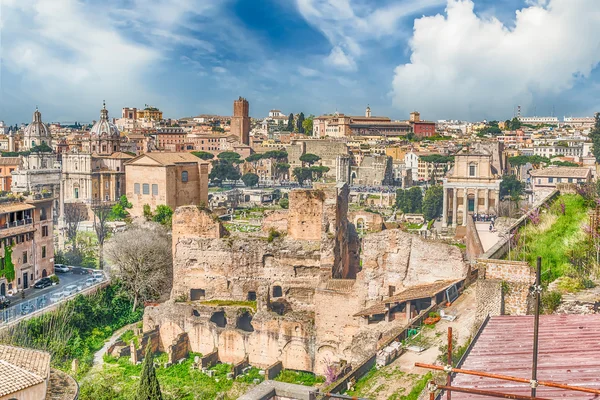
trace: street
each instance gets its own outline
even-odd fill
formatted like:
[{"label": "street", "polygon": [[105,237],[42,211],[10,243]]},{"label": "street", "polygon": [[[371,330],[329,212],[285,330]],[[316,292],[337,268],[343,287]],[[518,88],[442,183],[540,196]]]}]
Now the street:
[{"label": "street", "polygon": [[33,288],[33,284],[27,289],[25,289],[25,298],[23,299],[20,293],[14,296],[6,296],[11,302],[11,307],[27,301],[42,295],[46,295],[50,296],[52,293],[61,291],[66,286],[74,284],[85,286],[85,280],[91,276],[89,274],[81,275],[75,275],[70,272],[68,273],[56,273],[60,280],[59,284],[41,289],[37,289]]}]

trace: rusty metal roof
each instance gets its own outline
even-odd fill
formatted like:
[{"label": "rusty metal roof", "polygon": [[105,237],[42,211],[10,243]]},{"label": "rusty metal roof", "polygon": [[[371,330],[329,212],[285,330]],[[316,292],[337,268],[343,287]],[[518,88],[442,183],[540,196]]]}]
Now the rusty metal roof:
[{"label": "rusty metal roof", "polygon": [[445,281],[440,281],[428,284],[417,285],[412,287],[409,287],[398,293],[392,296],[387,298],[376,304],[363,310],[353,316],[366,316],[385,313],[385,304],[395,304],[417,299],[430,298],[445,290],[454,284],[461,281],[459,280],[447,280]]},{"label": "rusty metal roof", "polygon": [[[600,389],[600,315],[541,315],[540,319],[539,336],[538,379],[579,386]],[[461,368],[531,379],[533,343],[533,316],[499,316],[491,318],[474,345]],[[461,374],[457,374],[451,385],[484,390],[489,390],[521,395],[530,395],[530,385]],[[599,398],[594,394],[538,386],[536,396],[555,399],[560,398],[587,400]],[[453,400],[484,400],[490,398],[476,395],[454,392],[452,396]]]}]

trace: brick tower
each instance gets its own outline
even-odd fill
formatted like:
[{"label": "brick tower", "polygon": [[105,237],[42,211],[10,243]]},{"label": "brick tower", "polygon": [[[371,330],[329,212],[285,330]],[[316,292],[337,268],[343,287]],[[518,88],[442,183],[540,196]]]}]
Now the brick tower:
[{"label": "brick tower", "polygon": [[239,97],[239,99],[234,101],[234,105],[233,116],[231,120],[231,134],[235,135],[239,137],[240,143],[247,145],[249,145],[250,120],[249,115],[249,103],[245,98]]}]

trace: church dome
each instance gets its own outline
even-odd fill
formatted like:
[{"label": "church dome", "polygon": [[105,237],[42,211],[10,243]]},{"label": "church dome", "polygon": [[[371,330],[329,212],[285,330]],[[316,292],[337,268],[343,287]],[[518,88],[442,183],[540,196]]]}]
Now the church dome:
[{"label": "church dome", "polygon": [[36,106],[36,109],[33,115],[33,121],[25,129],[24,134],[25,138],[29,138],[33,140],[38,139],[40,144],[42,138],[50,138],[50,132],[48,126],[42,122],[41,118],[41,114]]},{"label": "church dome", "polygon": [[120,135],[118,128],[114,124],[109,121],[108,115],[108,111],[104,102],[101,112],[100,120],[95,123],[92,127],[90,133],[91,137],[119,137]]}]

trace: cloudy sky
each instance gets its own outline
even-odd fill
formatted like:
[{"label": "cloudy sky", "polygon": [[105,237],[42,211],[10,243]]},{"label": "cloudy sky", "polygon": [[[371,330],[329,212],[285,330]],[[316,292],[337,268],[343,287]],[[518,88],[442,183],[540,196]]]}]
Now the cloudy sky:
[{"label": "cloudy sky", "polygon": [[97,118],[104,99],[112,116],[118,116],[122,107],[158,106],[173,118],[204,113],[231,114],[232,100],[241,95],[250,100],[251,116],[262,117],[273,107],[285,112],[362,114],[368,103],[376,114],[403,120],[415,108],[427,119],[505,119],[513,116],[514,107],[520,103],[525,115],[591,115],[600,108],[600,0],[10,0],[0,0],[0,118],[10,123],[29,121],[37,104],[45,121],[89,121]]}]

